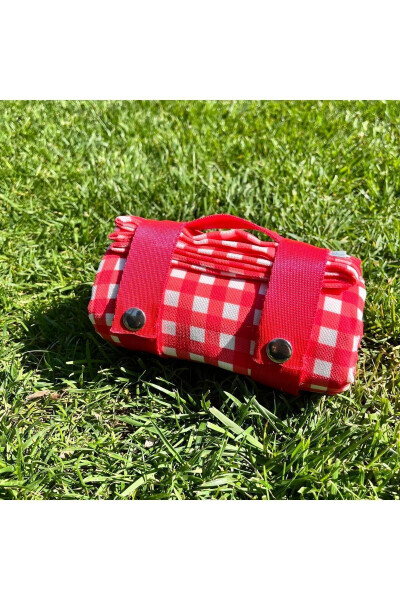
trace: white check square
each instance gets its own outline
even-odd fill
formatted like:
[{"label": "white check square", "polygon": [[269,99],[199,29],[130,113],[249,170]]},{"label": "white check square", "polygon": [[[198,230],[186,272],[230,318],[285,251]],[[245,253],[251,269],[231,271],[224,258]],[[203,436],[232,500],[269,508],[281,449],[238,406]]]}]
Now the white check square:
[{"label": "white check square", "polygon": [[243,259],[243,255],[242,254],[234,253],[227,253],[227,258],[230,259],[237,260],[241,260]]},{"label": "white check square", "polygon": [[126,263],[126,259],[122,258],[119,258],[116,263],[115,266],[114,270],[120,271],[124,269]]},{"label": "white check square", "polygon": [[220,337],[219,342],[220,347],[225,349],[234,350],[235,348],[235,336],[223,333],[220,333]]},{"label": "white check square", "polygon": [[210,299],[205,297],[198,296],[194,296],[193,303],[193,311],[196,312],[203,313],[207,313]]},{"label": "white check square", "polygon": [[193,326],[190,326],[190,339],[197,342],[204,343],[205,341],[205,330],[206,329]]},{"label": "white check square", "polygon": [[258,258],[257,261],[257,263],[265,266],[272,266],[272,261],[266,259],[260,258]]},{"label": "white check square", "polygon": [[162,322],[162,333],[175,336],[176,334],[176,324],[174,321],[164,320]]},{"label": "white check square", "polygon": [[310,387],[310,389],[317,391],[326,392],[328,388],[324,386],[320,386],[315,384],[311,384]]},{"label": "white check square", "polygon": [[262,283],[260,286],[258,293],[262,295],[265,295],[267,291],[267,285],[266,283]]},{"label": "white check square", "polygon": [[262,311],[259,309],[255,309],[253,321],[253,324],[256,326],[258,326],[260,322],[261,318]]},{"label": "white check square", "polygon": [[360,336],[354,336],[353,341],[352,351],[355,352],[358,350],[359,343],[360,339]]},{"label": "white check square", "polygon": [[334,329],[323,327],[320,328],[319,338],[318,340],[320,344],[328,345],[329,346],[334,347],[336,346],[337,338],[338,331]]},{"label": "white check square", "polygon": [[233,364],[222,361],[218,361],[218,366],[221,368],[228,370],[233,371]]},{"label": "white check square", "polygon": [[324,306],[324,310],[330,312],[334,313],[339,314],[341,313],[342,305],[342,301],[338,299],[337,299],[327,296],[326,298],[325,296]]},{"label": "white check square", "polygon": [[237,321],[238,319],[239,314],[240,306],[235,304],[229,303],[224,303],[222,317],[231,320]]},{"label": "white check square", "polygon": [[175,348],[169,347],[163,347],[162,350],[163,354],[174,357],[177,357],[177,353]]},{"label": "white check square", "polygon": [[168,306],[177,307],[179,303],[180,292],[171,290],[166,290],[165,294],[164,303],[164,304]]},{"label": "white check square", "polygon": [[119,284],[110,284],[108,288],[108,296],[107,294],[108,299],[114,299],[117,297],[119,286]]},{"label": "white check square", "polygon": [[200,362],[204,363],[204,356],[197,354],[193,353],[189,353],[190,359],[190,360],[198,362]]},{"label": "white check square", "polygon": [[314,369],[314,374],[322,376],[322,377],[329,378],[331,373],[332,367],[332,363],[318,359],[315,360]]},{"label": "white check square", "polygon": [[106,325],[110,327],[111,327],[114,319],[114,313],[106,313],[105,315]]},{"label": "white check square", "polygon": [[186,271],[179,269],[175,269],[175,268],[171,270],[170,276],[173,277],[181,279],[184,279],[186,275]]},{"label": "white check square", "polygon": [[207,275],[201,275],[199,279],[199,283],[201,283],[209,285],[213,285],[215,281],[215,277],[214,277]]},{"label": "white check square", "polygon": [[231,279],[229,283],[228,282],[228,287],[234,289],[243,290],[245,285],[245,281],[244,280],[236,279]]}]

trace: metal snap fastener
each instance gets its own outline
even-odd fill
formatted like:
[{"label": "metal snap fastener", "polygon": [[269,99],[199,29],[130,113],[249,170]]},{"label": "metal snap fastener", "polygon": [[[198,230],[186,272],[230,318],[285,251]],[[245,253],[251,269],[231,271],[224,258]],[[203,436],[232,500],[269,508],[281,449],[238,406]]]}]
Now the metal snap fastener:
[{"label": "metal snap fastener", "polygon": [[287,361],[291,358],[292,354],[292,347],[289,341],[281,338],[275,338],[268,343],[266,347],[267,356],[275,363],[281,364]]},{"label": "metal snap fastener", "polygon": [[131,331],[137,331],[141,329],[144,325],[146,320],[145,313],[141,309],[137,308],[130,308],[123,314],[122,321],[125,328]]}]

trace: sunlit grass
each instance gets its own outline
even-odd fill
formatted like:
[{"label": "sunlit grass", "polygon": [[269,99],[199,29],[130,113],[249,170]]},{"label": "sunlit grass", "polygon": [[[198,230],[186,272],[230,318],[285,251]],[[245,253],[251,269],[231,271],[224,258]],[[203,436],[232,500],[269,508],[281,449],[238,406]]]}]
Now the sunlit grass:
[{"label": "sunlit grass", "polygon": [[[308,102],[171,103],[5,102],[0,104],[0,332],[0,498],[399,498],[400,300],[400,103]],[[250,379],[207,366],[131,353],[110,346],[95,334],[85,311],[95,273],[117,215],[130,213],[152,218],[189,219],[216,212],[235,213],[298,239],[354,254],[361,257],[368,291],[358,377],[351,390],[335,397],[303,396],[296,400],[253,383]]]}]

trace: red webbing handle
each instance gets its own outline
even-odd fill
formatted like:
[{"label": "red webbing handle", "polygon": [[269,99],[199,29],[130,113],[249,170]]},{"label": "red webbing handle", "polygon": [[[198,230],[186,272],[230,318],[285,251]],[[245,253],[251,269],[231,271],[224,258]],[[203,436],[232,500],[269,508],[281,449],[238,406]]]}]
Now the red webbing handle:
[{"label": "red webbing handle", "polygon": [[203,217],[186,223],[186,227],[198,229],[236,228],[239,229],[250,229],[262,232],[272,238],[274,241],[279,242],[282,238],[279,234],[275,232],[253,223],[243,218],[227,214],[216,214]]}]

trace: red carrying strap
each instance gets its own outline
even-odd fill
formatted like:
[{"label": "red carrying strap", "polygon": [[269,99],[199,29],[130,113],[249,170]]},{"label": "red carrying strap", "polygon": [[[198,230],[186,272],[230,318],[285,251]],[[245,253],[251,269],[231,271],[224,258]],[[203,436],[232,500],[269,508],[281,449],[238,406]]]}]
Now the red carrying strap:
[{"label": "red carrying strap", "polygon": [[[139,224],[133,237],[118,292],[116,303],[116,310],[111,329],[112,334],[127,334],[156,341],[155,351],[160,352],[158,341],[160,339],[159,330],[161,309],[167,280],[169,274],[173,252],[181,231],[185,224],[180,222],[147,220],[142,218],[137,218]],[[124,313],[131,308],[138,308],[143,311],[146,317],[145,325],[139,330],[133,332],[125,328],[122,321]]]},{"label": "red carrying strap", "polygon": [[[252,373],[254,377],[277,389],[283,389],[294,395],[298,394],[303,365],[314,322],[326,267],[329,250],[319,248],[297,241],[281,238],[275,257],[258,329]],[[276,364],[268,358],[266,348],[269,342],[276,338],[281,338],[290,342],[293,352],[291,357],[286,363]]]}]

